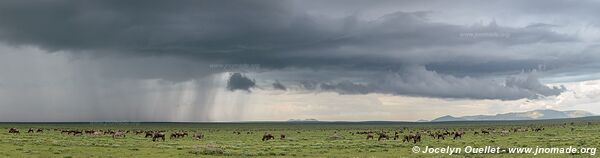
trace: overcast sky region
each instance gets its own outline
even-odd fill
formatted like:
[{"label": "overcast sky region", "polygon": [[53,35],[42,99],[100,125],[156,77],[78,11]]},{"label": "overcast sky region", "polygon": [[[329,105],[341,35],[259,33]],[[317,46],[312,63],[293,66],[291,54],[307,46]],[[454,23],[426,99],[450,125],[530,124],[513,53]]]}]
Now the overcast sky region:
[{"label": "overcast sky region", "polygon": [[600,1],[517,0],[478,1],[474,0],[336,0],[318,1],[296,0],[250,0],[240,1],[218,0],[148,0],[140,1],[118,0],[41,0],[37,1],[3,0],[0,4],[0,121],[275,121],[310,118],[333,121],[340,120],[354,121],[375,120],[403,121],[428,120],[447,115],[458,116],[526,111],[538,109],[585,110],[600,115],[600,17]]}]

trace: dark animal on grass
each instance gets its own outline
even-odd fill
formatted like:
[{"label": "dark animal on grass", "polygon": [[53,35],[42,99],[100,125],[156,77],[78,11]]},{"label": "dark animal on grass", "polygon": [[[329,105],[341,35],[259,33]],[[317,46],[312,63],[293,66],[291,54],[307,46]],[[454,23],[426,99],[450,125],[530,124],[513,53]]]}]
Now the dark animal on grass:
[{"label": "dark animal on grass", "polygon": [[90,135],[94,133],[96,131],[92,130],[85,130],[85,132],[84,130],[85,134],[90,134]]},{"label": "dark animal on grass", "polygon": [[481,130],[481,133],[484,134],[490,134],[490,132],[485,130]]},{"label": "dark animal on grass", "polygon": [[171,139],[177,138],[177,134],[176,133],[172,133],[170,136],[170,140]]},{"label": "dark animal on grass", "polygon": [[188,136],[188,133],[187,132],[177,132],[175,133],[178,139],[179,138],[185,138],[183,137]]},{"label": "dark animal on grass", "polygon": [[145,138],[152,137],[153,137],[154,133],[155,132],[150,131],[146,131],[145,134]]},{"label": "dark animal on grass", "polygon": [[37,129],[36,133],[43,133],[43,129]]},{"label": "dark animal on grass", "polygon": [[385,133],[381,132],[382,133],[379,133],[378,141],[381,141],[382,139],[389,140],[389,136]]},{"label": "dark animal on grass", "polygon": [[271,139],[275,139],[276,138],[272,135],[273,134],[265,133],[262,138],[262,141],[266,141]]},{"label": "dark animal on grass", "polygon": [[374,137],[372,133],[368,133],[370,134],[367,134],[367,136],[366,140],[373,139],[374,139]]},{"label": "dark animal on grass", "polygon": [[75,130],[71,132],[74,136],[77,135],[83,135],[83,132],[79,130]]},{"label": "dark animal on grass", "polygon": [[459,138],[463,138],[462,137],[465,133],[462,131],[457,131],[459,132],[454,132],[454,136],[453,139]]},{"label": "dark animal on grass", "polygon": [[415,133],[417,134],[413,134],[405,135],[403,141],[404,142],[411,142],[412,139],[413,143],[416,143],[421,141],[421,137],[420,133]]},{"label": "dark animal on grass", "polygon": [[20,133],[18,129],[16,128],[10,128],[9,131],[9,133],[13,133],[18,134]]},{"label": "dark animal on grass", "polygon": [[286,135],[285,134],[281,134],[280,136],[280,140],[284,140],[286,137]]},{"label": "dark animal on grass", "polygon": [[434,138],[439,139],[441,139],[445,140],[445,138],[446,134],[442,133],[435,133],[434,136]]},{"label": "dark animal on grass", "polygon": [[126,136],[126,132],[118,131],[120,132],[114,132],[116,133],[112,135],[113,139],[119,137],[125,138]]},{"label": "dark animal on grass", "polygon": [[155,132],[154,134],[153,132],[152,141],[157,141],[158,138],[159,140],[159,138],[163,140],[161,141],[165,141],[165,134],[162,132]]},{"label": "dark animal on grass", "polygon": [[197,133],[193,135],[193,138],[197,140],[200,140],[204,138],[204,134],[201,133]]}]

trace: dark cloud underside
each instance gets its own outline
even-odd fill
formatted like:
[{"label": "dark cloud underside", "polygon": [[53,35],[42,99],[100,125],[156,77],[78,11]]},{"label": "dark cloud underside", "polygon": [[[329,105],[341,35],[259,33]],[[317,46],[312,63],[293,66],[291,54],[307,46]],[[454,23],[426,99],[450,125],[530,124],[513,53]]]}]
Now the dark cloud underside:
[{"label": "dark cloud underside", "polygon": [[[349,2],[345,11],[352,13],[341,16],[329,16],[327,14],[340,11],[324,1],[323,7],[331,6],[330,12],[307,7],[304,1],[267,0],[231,1],[178,0],[172,1],[142,1],[114,0],[92,1],[23,1],[9,0],[0,2],[0,41],[16,46],[30,45],[39,47],[47,51],[64,51],[74,54],[89,54],[114,58],[139,58],[144,60],[131,64],[120,62],[106,65],[112,69],[106,75],[169,80],[179,82],[216,72],[204,71],[208,64],[256,64],[265,70],[278,70],[290,68],[305,70],[318,70],[323,72],[338,71],[342,72],[363,71],[398,75],[394,77],[386,77],[385,82],[381,82],[381,76],[328,76],[334,80],[313,82],[319,78],[306,77],[286,80],[297,81],[306,89],[313,90],[318,88],[348,94],[382,93],[391,94],[451,98],[497,99],[508,100],[526,98],[535,98],[560,94],[564,89],[545,86],[534,77],[523,80],[513,79],[497,82],[484,79],[498,75],[514,74],[524,70],[536,69],[542,66],[547,69],[558,69],[574,63],[583,64],[595,63],[599,57],[591,52],[581,53],[588,58],[574,57],[566,51],[541,48],[577,45],[581,40],[577,36],[559,33],[551,29],[559,26],[532,21],[530,25],[520,27],[503,25],[494,21],[477,25],[462,25],[433,21],[430,17],[436,10],[407,11],[399,9],[384,13],[375,18],[364,18],[359,12],[372,7],[382,7],[384,3],[397,4],[393,1],[380,1],[360,6],[358,2]],[[240,73],[233,73],[227,85],[229,90],[249,90],[257,84]],[[433,7],[442,4],[452,4],[446,1],[431,2],[433,9],[449,9]],[[272,85],[274,89],[287,90],[286,86],[278,82]],[[412,6],[420,2],[406,1]],[[331,74],[316,72],[324,77]]]}]

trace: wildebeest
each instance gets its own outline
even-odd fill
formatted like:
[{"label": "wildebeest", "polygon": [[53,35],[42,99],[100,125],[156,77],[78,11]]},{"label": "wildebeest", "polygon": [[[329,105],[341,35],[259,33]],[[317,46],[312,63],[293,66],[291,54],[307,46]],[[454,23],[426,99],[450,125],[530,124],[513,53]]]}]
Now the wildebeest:
[{"label": "wildebeest", "polygon": [[145,138],[152,137],[153,137],[154,133],[155,132],[150,131],[146,131],[145,134]]},{"label": "wildebeest", "polygon": [[416,134],[412,134],[406,135],[404,137],[403,142],[410,142],[412,139],[414,144],[415,143],[416,143],[421,141],[421,137],[420,133],[417,132]]},{"label": "wildebeest", "polygon": [[398,140],[400,136],[398,132],[396,132],[393,139],[396,140]]},{"label": "wildebeest", "polygon": [[460,138],[462,138],[462,134],[463,135],[466,133],[462,131],[457,131],[459,132],[454,132],[454,136],[453,139]]},{"label": "wildebeest", "polygon": [[280,137],[281,140],[283,140],[287,137],[286,136],[285,134],[281,134]]},{"label": "wildebeest", "polygon": [[177,138],[177,134],[176,133],[172,133],[170,136],[170,140],[171,139]]},{"label": "wildebeest", "polygon": [[90,135],[97,136],[98,136],[104,133],[97,131],[94,132]]},{"label": "wildebeest", "polygon": [[83,135],[83,132],[79,130],[73,130],[72,133],[74,136],[77,135]]},{"label": "wildebeest", "polygon": [[379,135],[378,140],[379,141],[383,139],[388,140],[389,140],[389,136],[385,133],[383,132],[381,132],[377,135]]},{"label": "wildebeest", "polygon": [[509,135],[509,131],[507,130],[502,130],[501,132],[500,130],[500,135],[505,136]]},{"label": "wildebeest", "polygon": [[36,133],[43,133],[43,129],[39,128],[40,129],[37,129]]},{"label": "wildebeest", "polygon": [[443,139],[444,141],[446,134],[445,133],[441,133],[437,132],[435,133],[431,133],[430,136],[435,139]]},{"label": "wildebeest", "polygon": [[34,133],[34,132],[33,128],[29,128],[28,132],[26,133]]},{"label": "wildebeest", "polygon": [[490,134],[490,132],[485,130],[481,130],[481,133],[484,134]]},{"label": "wildebeest", "polygon": [[183,138],[189,134],[186,132],[175,132],[170,135],[170,139],[179,138]]},{"label": "wildebeest", "polygon": [[85,130],[84,133],[86,134],[90,134],[90,135],[96,132],[93,130]]},{"label": "wildebeest", "polygon": [[178,139],[179,138],[185,138],[183,137],[188,136],[188,133],[187,132],[177,132],[175,133]]},{"label": "wildebeest", "polygon": [[197,133],[193,135],[193,138],[197,140],[200,140],[204,138],[204,134],[202,133]]},{"label": "wildebeest", "polygon": [[372,139],[374,139],[374,137],[372,133],[368,133],[367,136],[366,140],[367,138],[367,140]]},{"label": "wildebeest", "polygon": [[262,138],[262,141],[266,141],[271,139],[275,139],[273,135],[268,133],[265,133]]},{"label": "wildebeest", "polygon": [[9,131],[9,133],[13,133],[18,134],[20,133],[18,129],[16,128],[10,128]]},{"label": "wildebeest", "polygon": [[120,132],[114,132],[116,133],[112,135],[113,139],[117,137],[124,137],[122,138],[126,137],[126,132],[118,131]]},{"label": "wildebeest", "polygon": [[162,141],[165,141],[165,134],[162,132],[154,132],[152,138],[153,138],[152,141],[156,141],[159,137],[160,139],[161,137]]}]

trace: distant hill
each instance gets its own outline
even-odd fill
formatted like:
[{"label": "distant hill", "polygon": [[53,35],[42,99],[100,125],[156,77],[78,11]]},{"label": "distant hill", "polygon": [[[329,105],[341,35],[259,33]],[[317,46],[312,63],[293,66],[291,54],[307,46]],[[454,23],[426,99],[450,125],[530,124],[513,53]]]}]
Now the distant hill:
[{"label": "distant hill", "polygon": [[471,116],[455,117],[448,115],[437,118],[432,120],[431,122],[458,121],[478,121],[501,120],[536,120],[551,119],[574,118],[580,117],[595,116],[595,114],[585,111],[580,110],[562,111],[553,110],[547,109],[541,110],[536,110],[524,112],[517,112],[500,114],[492,115],[477,115]]},{"label": "distant hill", "polygon": [[318,120],[316,119],[303,119],[305,120],[301,119],[289,119],[288,122],[318,122]]}]

